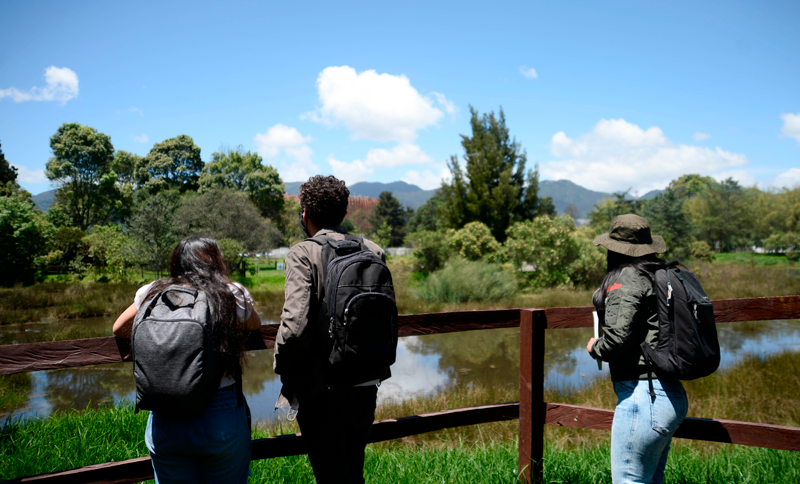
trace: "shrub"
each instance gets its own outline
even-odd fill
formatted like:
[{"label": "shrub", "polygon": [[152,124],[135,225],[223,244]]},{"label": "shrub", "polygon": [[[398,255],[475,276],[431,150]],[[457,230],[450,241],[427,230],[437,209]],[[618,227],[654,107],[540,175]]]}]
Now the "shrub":
[{"label": "shrub", "polygon": [[459,256],[455,256],[450,259],[445,268],[431,274],[428,278],[421,282],[416,292],[418,297],[427,301],[434,301],[446,303],[460,303],[472,301],[498,300],[514,296],[518,288],[513,273],[499,265],[481,261],[470,261]]},{"label": "shrub", "polygon": [[699,261],[713,262],[715,257],[715,253],[707,242],[703,241],[695,241],[690,245],[691,259]]},{"label": "shrub", "polygon": [[[507,230],[508,237],[505,244],[508,257],[519,269],[526,264],[532,264],[534,271],[518,273],[525,280],[534,288],[565,286],[573,284],[572,274],[573,266],[581,257],[581,244],[577,237],[573,220],[568,215],[552,219],[548,216],[541,216],[529,221],[516,223]],[[591,266],[589,257],[586,262]]]},{"label": "shrub", "polygon": [[484,258],[491,261],[496,261],[496,255],[501,251],[502,247],[493,236],[489,228],[481,222],[472,222],[467,224],[462,228],[456,231],[451,231],[447,237],[447,242],[450,247],[461,256],[467,259],[474,261]]},{"label": "shrub", "polygon": [[576,239],[578,243],[579,251],[579,256],[570,267],[570,277],[573,284],[585,287],[596,287],[600,285],[606,273],[607,268],[606,257],[606,250],[600,247],[594,246],[591,240],[581,236],[577,236]]},{"label": "shrub", "polygon": [[433,272],[443,267],[448,255],[447,246],[442,233],[433,231],[423,230],[407,234],[406,241],[413,248],[412,257],[419,269],[424,272]]}]

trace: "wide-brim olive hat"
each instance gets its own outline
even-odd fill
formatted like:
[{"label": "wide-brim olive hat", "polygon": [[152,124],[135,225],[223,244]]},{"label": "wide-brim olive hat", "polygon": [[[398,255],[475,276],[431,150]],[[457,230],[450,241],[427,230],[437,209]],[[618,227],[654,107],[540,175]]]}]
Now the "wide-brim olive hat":
[{"label": "wide-brim olive hat", "polygon": [[645,218],[632,214],[615,216],[612,220],[609,231],[595,238],[592,244],[602,246],[614,252],[633,257],[639,257],[649,254],[666,252],[667,248],[663,237],[651,234],[650,224]]}]

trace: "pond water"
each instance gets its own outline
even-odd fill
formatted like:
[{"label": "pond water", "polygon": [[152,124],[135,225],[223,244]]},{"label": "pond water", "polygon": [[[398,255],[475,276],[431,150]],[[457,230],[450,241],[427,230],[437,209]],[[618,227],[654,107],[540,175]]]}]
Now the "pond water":
[{"label": "pond water", "polygon": [[[397,363],[392,367],[393,377],[382,384],[379,391],[379,400],[402,400],[435,393],[450,386],[475,384],[491,387],[517,388],[519,365],[519,328],[509,328],[425,336],[401,338],[398,348]],[[31,373],[32,384],[26,404],[1,416],[2,420],[14,420],[47,415],[54,411],[86,408],[136,398],[131,363],[113,364]],[[724,324],[718,325],[722,354],[722,368],[731,366],[747,355],[766,356],[786,351],[800,352],[800,321],[771,321]],[[545,386],[554,389],[579,388],[597,377],[605,377],[608,372],[607,365],[601,371],[585,350],[585,345],[592,334],[591,328],[550,330],[546,333]],[[13,344],[83,337],[109,336],[112,319],[94,318],[86,320],[62,321],[44,321],[40,323],[0,326],[0,344]],[[272,372],[272,350],[251,352],[244,377],[244,389],[254,417],[257,421],[269,421],[279,418],[285,414],[273,410],[280,388],[279,377]]]}]

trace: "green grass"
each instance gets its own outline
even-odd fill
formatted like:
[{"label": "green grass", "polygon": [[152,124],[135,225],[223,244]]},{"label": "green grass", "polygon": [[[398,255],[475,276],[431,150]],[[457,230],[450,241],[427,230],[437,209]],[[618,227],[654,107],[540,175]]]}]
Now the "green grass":
[{"label": "green grass", "polygon": [[[134,416],[131,407],[111,407],[100,410],[56,415],[46,420],[33,420],[24,425],[6,425],[0,434],[0,480],[74,468],[102,462],[125,460],[148,455],[143,439],[147,416],[146,411]],[[487,444],[451,440],[440,445],[410,445],[368,446],[365,458],[365,474],[369,482],[418,483],[517,483],[517,440],[496,441]],[[728,445],[714,452],[699,452],[688,446],[679,446],[671,452],[666,471],[666,483],[684,484],[737,483],[796,483],[800,477],[800,453]],[[610,457],[607,445],[599,444],[567,449],[558,445],[547,444],[544,459],[545,481],[551,483],[610,483]],[[313,482],[313,474],[306,455],[254,461],[251,465],[253,476],[250,482],[269,482],[282,483]],[[254,438],[268,436],[267,432],[262,430],[254,432]]]},{"label": "green grass", "polygon": [[70,319],[109,316],[115,317],[132,303],[134,295],[140,284],[134,283],[118,283],[110,284],[91,282],[67,283],[51,283],[36,284],[28,287],[4,288],[0,289],[0,324],[7,324],[37,322],[45,318],[62,319]]},{"label": "green grass", "polygon": [[784,254],[775,254],[769,253],[761,254],[749,252],[734,252],[730,253],[716,253],[714,258],[715,262],[724,263],[742,264],[762,266],[777,266],[775,265],[788,266],[793,265]]},{"label": "green grass", "polygon": [[[147,455],[143,440],[147,412],[135,415],[129,405],[74,412],[56,413],[45,419],[33,419],[20,424],[7,424],[0,431],[0,480]],[[366,473],[376,482],[514,482],[518,420],[448,429],[368,446]],[[706,378],[686,383],[690,404],[689,416],[767,423],[799,427],[800,420],[800,353],[787,353],[764,359],[752,357],[735,366]],[[799,482],[800,454],[732,445],[675,439],[665,483],[714,483]],[[545,436],[547,444],[545,469],[548,482],[609,482],[608,432],[545,426]],[[518,400],[516,389],[458,386],[430,396],[399,402],[385,402],[377,408],[377,420],[490,403]],[[311,478],[311,469],[305,456],[256,461],[253,465],[254,482],[308,482]],[[616,399],[609,381],[597,379],[587,387],[576,391],[546,392],[544,400],[613,409]],[[284,423],[279,426],[259,426],[254,433],[254,438],[298,432],[296,425]]]}]

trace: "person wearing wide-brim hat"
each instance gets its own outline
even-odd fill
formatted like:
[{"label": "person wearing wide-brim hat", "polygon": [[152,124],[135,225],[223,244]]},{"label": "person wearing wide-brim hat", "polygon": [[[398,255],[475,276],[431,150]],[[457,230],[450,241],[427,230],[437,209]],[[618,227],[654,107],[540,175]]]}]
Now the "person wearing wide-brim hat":
[{"label": "person wearing wide-brim hat", "polygon": [[655,271],[666,266],[666,262],[656,256],[668,250],[662,236],[652,234],[648,220],[632,213],[615,217],[611,222],[609,232],[596,237],[593,244],[608,249],[606,277],[593,296],[593,301],[602,325],[602,332],[599,338],[590,338],[587,348],[592,357],[609,363],[611,377],[618,400],[612,425],[611,448],[611,466],[613,483],[661,483],[673,434],[685,417],[688,407],[686,394],[680,381],[653,378],[655,397],[651,397],[648,385],[648,373],[640,345],[643,341],[655,348],[659,328],[654,281]]}]

